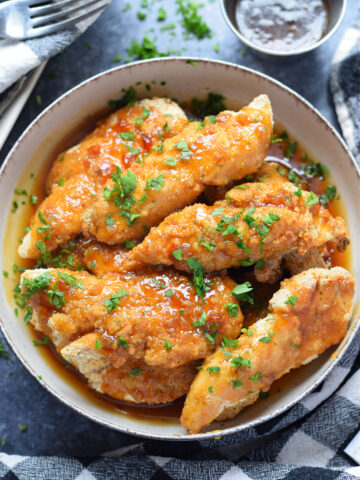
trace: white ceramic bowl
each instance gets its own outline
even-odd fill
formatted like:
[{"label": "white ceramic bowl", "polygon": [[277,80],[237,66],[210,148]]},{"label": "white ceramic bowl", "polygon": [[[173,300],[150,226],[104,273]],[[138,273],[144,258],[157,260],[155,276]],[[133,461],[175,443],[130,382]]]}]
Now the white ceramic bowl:
[{"label": "white ceramic bowl", "polygon": [[[360,220],[356,208],[359,191],[359,174],[349,151],[340,137],[321,115],[302,98],[284,86],[266,76],[236,65],[216,61],[193,59],[191,63],[180,57],[139,62],[114,69],[89,79],[62,96],[39,115],[18,140],[9,154],[1,170],[0,179],[0,244],[5,247],[2,252],[0,270],[12,263],[11,257],[17,243],[16,228],[6,230],[8,235],[4,238],[5,229],[8,219],[15,226],[17,214],[10,213],[14,187],[28,185],[30,171],[36,173],[40,171],[55,144],[89,115],[102,109],[110,99],[122,96],[122,89],[143,82],[137,89],[139,96],[168,95],[182,101],[194,96],[203,97],[210,91],[221,93],[226,97],[228,107],[238,109],[260,93],[267,93],[271,100],[275,116],[315,159],[328,167],[346,206],[348,223],[353,244],[352,255],[352,266],[359,265],[359,252],[354,246],[360,235]],[[123,432],[151,438],[175,440],[189,440],[210,438],[232,433],[252,427],[272,418],[294,405],[320,383],[344,353],[359,324],[357,314],[353,316],[348,334],[336,351],[327,352],[310,364],[298,370],[296,374],[288,377],[279,394],[270,397],[266,402],[260,401],[244,410],[239,416],[216,426],[222,432],[207,432],[196,435],[186,435],[180,424],[149,423],[124,416],[90,401],[54,371],[50,365],[33,345],[29,327],[14,315],[13,307],[7,300],[5,289],[0,288],[1,328],[7,340],[22,363],[35,378],[42,377],[41,383],[46,389],[71,408],[97,422]],[[360,270],[353,268],[352,272],[356,277],[357,285],[360,285]],[[357,287],[355,301],[357,306],[360,291]],[[146,82],[152,86],[150,93],[145,87]],[[166,81],[166,85],[160,86],[161,81]]]}]

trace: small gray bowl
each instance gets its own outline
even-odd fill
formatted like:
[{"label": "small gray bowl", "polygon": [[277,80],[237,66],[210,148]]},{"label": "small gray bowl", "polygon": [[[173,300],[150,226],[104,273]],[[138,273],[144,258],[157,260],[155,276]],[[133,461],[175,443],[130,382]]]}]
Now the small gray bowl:
[{"label": "small gray bowl", "polygon": [[347,0],[328,0],[330,15],[330,19],[326,34],[316,42],[303,48],[292,51],[283,51],[267,49],[257,45],[242,35],[238,28],[235,13],[236,3],[242,0],[220,0],[221,9],[226,22],[235,35],[245,44],[253,50],[255,54],[265,59],[282,60],[288,59],[312,51],[321,45],[334,34],[343,19],[347,5]]}]

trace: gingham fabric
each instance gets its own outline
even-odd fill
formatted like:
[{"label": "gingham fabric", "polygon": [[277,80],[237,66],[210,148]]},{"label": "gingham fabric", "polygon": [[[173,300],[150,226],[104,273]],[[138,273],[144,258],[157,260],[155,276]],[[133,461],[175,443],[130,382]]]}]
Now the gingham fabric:
[{"label": "gingham fabric", "polygon": [[334,57],[330,85],[334,100],[337,115],[344,137],[354,156],[358,163],[360,163],[360,9],[358,6],[357,15],[355,10],[355,20],[352,28],[347,30]]}]

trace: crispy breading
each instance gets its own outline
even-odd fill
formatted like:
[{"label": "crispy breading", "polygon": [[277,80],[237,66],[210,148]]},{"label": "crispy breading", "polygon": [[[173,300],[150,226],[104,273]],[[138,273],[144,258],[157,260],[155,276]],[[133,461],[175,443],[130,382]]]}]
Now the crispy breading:
[{"label": "crispy breading", "polygon": [[[100,279],[86,272],[74,272],[63,269],[48,269],[28,270],[23,273],[21,282],[23,293],[29,297],[29,304],[33,311],[32,322],[36,329],[49,336],[58,350],[81,336],[94,331],[102,336],[102,345],[112,351],[111,355],[113,366],[119,366],[129,358],[142,359],[149,365],[172,368],[206,356],[222,341],[223,336],[234,338],[239,334],[242,323],[242,314],[238,307],[235,316],[231,316],[225,305],[236,302],[231,293],[235,284],[229,277],[214,275],[204,278],[209,289],[204,295],[204,301],[198,296],[193,286],[189,282],[190,278],[175,271],[152,268],[146,271],[103,275]],[[119,346],[119,337],[125,339],[130,346],[126,349]],[[57,305],[51,292],[64,299]],[[48,282],[41,282],[45,274],[48,278]]]},{"label": "crispy breading", "polygon": [[339,343],[345,335],[351,312],[354,289],[354,281],[350,273],[340,267],[329,269],[310,269],[282,282],[280,290],[274,294],[270,302],[268,315],[251,326],[252,335],[243,334],[237,341],[237,346],[220,348],[205,360],[201,370],[195,379],[189,391],[181,417],[182,424],[188,432],[196,433],[216,419],[230,418],[236,415],[241,409],[257,400],[260,391],[267,392],[274,381],[292,369],[309,362],[331,346]]},{"label": "crispy breading", "polygon": [[186,394],[196,374],[196,361],[172,368],[148,366],[143,360],[129,359],[122,365],[117,368],[113,366],[107,349],[102,347],[101,336],[93,332],[84,336],[64,347],[61,351],[62,357],[78,370],[85,378],[93,389],[114,399],[135,403],[145,403],[151,405],[170,402]]},{"label": "crispy breading", "polygon": [[39,258],[43,249],[50,251],[81,233],[82,224],[97,196],[102,196],[105,185],[117,167],[125,170],[138,158],[138,154],[147,154],[160,144],[160,138],[168,138],[180,132],[188,122],[182,109],[174,102],[168,99],[155,98],[151,100],[142,100],[119,110],[100,122],[97,128],[78,145],[59,155],[55,161],[46,182],[48,197],[41,203],[30,224],[30,228],[18,250],[20,255],[25,258]]},{"label": "crispy breading", "polygon": [[[118,188],[123,179],[118,179],[117,184],[112,180],[107,183],[108,198],[99,195],[84,222],[83,230],[86,235],[95,237],[100,241],[111,244],[122,243],[127,239],[142,238],[149,227],[158,223],[170,213],[194,201],[207,185],[225,185],[232,179],[238,180],[257,169],[265,158],[272,131],[272,114],[270,102],[266,95],[262,95],[238,112],[225,111],[217,115],[215,122],[208,118],[203,122],[193,122],[187,125],[180,134],[164,141],[157,153],[153,153],[146,157],[141,164],[132,164],[130,171],[136,176],[131,193],[125,196],[123,188],[121,197],[113,188]],[[110,226],[108,220],[109,216],[112,220]]]},{"label": "crispy breading", "polygon": [[[261,281],[273,281],[277,279],[282,257],[289,252],[295,251],[303,256],[315,247],[321,247],[330,241],[342,252],[349,242],[345,222],[339,217],[333,218],[329,211],[321,207],[318,199],[312,192],[304,191],[298,196],[298,188],[289,182],[270,181],[266,183],[247,183],[234,188],[228,192],[226,201],[218,201],[212,207],[197,203],[167,217],[158,227],[154,227],[143,241],[131,251],[130,259],[143,264],[158,264],[173,265],[180,270],[188,271],[187,258],[196,257],[207,271],[215,271],[231,267],[261,263],[256,265],[257,278]],[[181,259],[174,257],[173,252],[180,249],[182,253]]]}]

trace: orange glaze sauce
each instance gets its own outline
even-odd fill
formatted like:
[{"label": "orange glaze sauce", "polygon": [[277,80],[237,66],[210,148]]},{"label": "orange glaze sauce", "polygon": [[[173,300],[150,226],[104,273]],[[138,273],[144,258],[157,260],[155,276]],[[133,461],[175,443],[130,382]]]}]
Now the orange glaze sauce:
[{"label": "orange glaze sauce", "polygon": [[[53,348],[47,345],[38,345],[38,350],[53,370],[90,402],[94,403],[102,408],[117,412],[121,415],[126,415],[136,421],[144,421],[158,424],[169,423],[178,424],[184,401],[183,397],[168,405],[152,406],[130,404],[112,399],[94,392],[87,384],[79,373],[71,367],[65,365]],[[20,272],[13,272],[13,263],[24,269],[36,267],[36,262],[31,260],[25,260],[17,255],[18,240],[24,236],[23,230],[29,223],[31,216],[36,212],[36,207],[29,204],[28,196],[20,197],[14,194],[14,200],[18,201],[19,207],[16,213],[9,213],[5,236],[3,261],[5,270],[9,272],[8,278],[4,278],[4,288],[9,304],[16,308],[13,298],[13,289],[19,280]],[[77,143],[88,133],[94,129],[96,121],[108,114],[110,110],[106,108],[81,122],[71,135],[64,136],[52,150],[47,161],[39,171],[33,177],[31,167],[26,168],[17,187],[27,189],[28,194],[32,194],[38,197],[38,205],[45,196],[45,179],[52,164],[57,155]],[[250,279],[254,287],[254,293],[255,303],[258,308],[251,308],[245,316],[245,326],[251,324],[261,315],[259,305],[265,307],[272,295],[278,288],[278,284],[271,286],[256,283],[250,270],[243,269],[243,272],[237,271],[234,276],[239,283]],[[351,259],[351,245],[345,253],[333,252],[332,257],[333,264],[350,269]],[[283,142],[270,145],[269,156],[283,159],[287,144]],[[309,187],[319,194],[324,192],[328,183],[333,183],[327,179],[323,181],[314,178],[308,182]],[[346,218],[345,209],[340,199],[332,202],[329,209],[333,215],[340,215]],[[303,151],[299,145],[289,163],[294,166],[304,163],[303,157]],[[41,338],[37,334],[31,325],[26,327],[34,340]],[[283,379],[274,382],[271,392],[276,392]],[[285,378],[296,374],[296,370],[287,374]],[[30,161],[36,166],[36,155],[34,155],[34,163]],[[21,201],[25,201],[26,205],[21,205]],[[19,311],[19,322],[22,315]],[[283,131],[279,128],[277,134]]]}]

